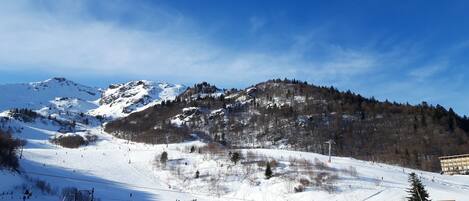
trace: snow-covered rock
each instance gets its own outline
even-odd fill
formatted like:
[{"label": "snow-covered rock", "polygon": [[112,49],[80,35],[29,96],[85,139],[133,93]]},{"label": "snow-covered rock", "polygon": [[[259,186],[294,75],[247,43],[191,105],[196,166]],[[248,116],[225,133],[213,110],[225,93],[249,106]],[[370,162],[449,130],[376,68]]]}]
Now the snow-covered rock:
[{"label": "snow-covered rock", "polygon": [[25,108],[33,110],[42,115],[64,120],[76,120],[81,119],[85,116],[95,116],[99,115],[111,118],[111,119],[123,117],[133,112],[140,111],[164,100],[172,100],[186,88],[182,85],[176,85],[143,80],[111,85],[106,89],[100,89],[79,84],[64,78],[55,77],[44,81],[27,83],[0,85],[0,112],[16,108]]},{"label": "snow-covered rock", "polygon": [[108,89],[103,92],[99,101],[100,107],[90,111],[90,114],[104,116],[114,118],[124,117],[133,112],[142,110],[160,102],[166,100],[172,100],[186,88],[182,85],[176,84],[176,85],[165,83],[158,83],[151,81],[142,80],[138,81],[133,81],[121,84],[116,84],[110,85]]}]

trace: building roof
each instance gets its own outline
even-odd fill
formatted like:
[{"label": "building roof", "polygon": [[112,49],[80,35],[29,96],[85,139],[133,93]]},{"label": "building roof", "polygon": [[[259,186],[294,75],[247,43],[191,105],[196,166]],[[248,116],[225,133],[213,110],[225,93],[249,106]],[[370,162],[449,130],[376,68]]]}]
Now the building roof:
[{"label": "building roof", "polygon": [[461,154],[459,155],[445,156],[439,157],[440,160],[443,159],[459,158],[464,157],[469,157],[469,154]]}]

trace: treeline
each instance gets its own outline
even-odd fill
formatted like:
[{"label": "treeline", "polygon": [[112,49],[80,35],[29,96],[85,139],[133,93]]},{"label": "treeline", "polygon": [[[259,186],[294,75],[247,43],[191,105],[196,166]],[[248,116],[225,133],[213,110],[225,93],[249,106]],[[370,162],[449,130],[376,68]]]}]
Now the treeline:
[{"label": "treeline", "polygon": [[13,118],[24,121],[25,122],[31,122],[35,120],[36,118],[40,116],[39,114],[34,111],[30,109],[24,108],[15,108],[11,110],[10,109],[10,113]]}]

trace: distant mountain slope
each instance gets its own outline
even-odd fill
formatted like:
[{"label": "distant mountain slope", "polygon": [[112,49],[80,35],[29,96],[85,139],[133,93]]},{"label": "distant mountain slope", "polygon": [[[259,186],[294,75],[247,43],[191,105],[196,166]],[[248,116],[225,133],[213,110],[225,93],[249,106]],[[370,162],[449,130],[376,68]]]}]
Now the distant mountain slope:
[{"label": "distant mountain slope", "polygon": [[180,95],[173,101],[168,101],[140,112],[134,113],[125,118],[108,123],[105,130],[117,136],[128,139],[152,143],[160,143],[168,141],[177,142],[189,138],[191,133],[198,133],[199,137],[203,137],[236,147],[273,147],[321,153],[325,153],[327,149],[324,142],[330,139],[335,140],[334,154],[342,156],[350,156],[362,159],[384,162],[435,171],[440,170],[438,156],[462,153],[469,153],[469,118],[456,115],[451,109],[447,110],[439,105],[433,106],[423,103],[417,106],[377,101],[373,98],[368,99],[350,92],[341,92],[331,87],[319,87],[302,82],[287,80],[271,80],[243,90],[230,90],[220,94],[217,88],[206,83],[197,84]]},{"label": "distant mountain slope", "polygon": [[2,95],[0,98],[0,111],[7,110],[13,108],[19,108],[40,109],[50,104],[50,101],[54,100],[58,97],[65,97],[77,99],[85,101],[93,101],[99,99],[100,95],[100,91],[96,88],[85,86],[63,78],[53,78],[45,81],[29,83],[13,84],[0,85],[0,92]]},{"label": "distant mountain slope", "polygon": [[110,85],[108,89],[104,90],[99,101],[100,107],[89,112],[94,115],[100,115],[113,118],[124,117],[132,112],[140,110],[153,105],[160,101],[173,99],[182,92],[186,88],[182,85],[175,85],[164,83],[156,83],[151,81],[141,80],[139,81],[132,81],[127,83]]},{"label": "distant mountain slope", "polygon": [[111,85],[106,89],[100,89],[79,84],[64,78],[53,78],[39,82],[0,85],[0,93],[3,94],[0,98],[0,112],[16,108],[25,108],[37,111],[40,115],[66,119],[73,119],[78,115],[104,116],[111,119],[123,117],[133,112],[142,110],[163,100],[172,100],[186,88],[182,85],[176,85],[165,83],[159,83],[143,80]]}]

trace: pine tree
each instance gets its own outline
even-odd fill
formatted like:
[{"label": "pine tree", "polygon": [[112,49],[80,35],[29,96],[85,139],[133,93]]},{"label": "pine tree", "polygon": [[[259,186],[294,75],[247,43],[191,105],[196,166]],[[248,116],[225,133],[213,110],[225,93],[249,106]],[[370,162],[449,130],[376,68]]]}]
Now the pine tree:
[{"label": "pine tree", "polygon": [[166,151],[165,151],[161,154],[160,161],[161,163],[166,164],[166,163],[168,159],[168,155]]},{"label": "pine tree", "polygon": [[271,169],[270,163],[267,163],[265,173],[266,178],[269,179],[272,177],[273,173]]},{"label": "pine tree", "polygon": [[193,146],[191,146],[190,153],[194,153],[195,151],[195,147]]},{"label": "pine tree", "polygon": [[411,185],[407,192],[409,193],[408,201],[429,201],[429,195],[425,189],[423,184],[422,184],[420,180],[415,173],[410,173],[409,175],[409,179],[408,179],[411,184]]},{"label": "pine tree", "polygon": [[456,114],[454,112],[452,108],[450,108],[448,114],[448,128],[450,132],[454,132],[455,128],[454,122]]}]

